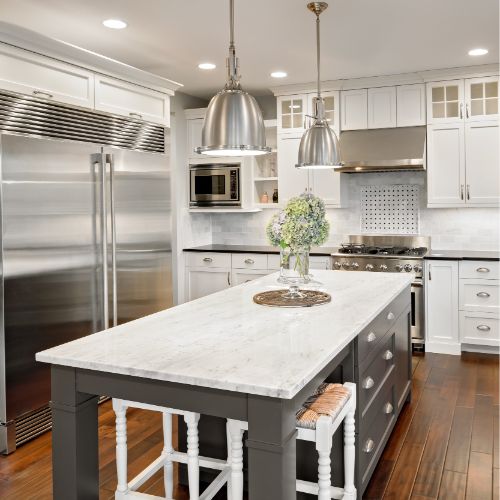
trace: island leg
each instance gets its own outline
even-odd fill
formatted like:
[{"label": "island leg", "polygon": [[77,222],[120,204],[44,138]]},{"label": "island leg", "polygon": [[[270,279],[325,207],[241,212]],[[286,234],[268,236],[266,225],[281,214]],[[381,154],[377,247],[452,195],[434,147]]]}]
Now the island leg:
[{"label": "island leg", "polygon": [[247,442],[248,454],[249,500],[292,500],[296,498],[296,438],[295,411],[290,401],[250,395],[248,401],[248,438]]},{"label": "island leg", "polygon": [[53,485],[53,500],[97,500],[99,496],[98,437],[98,423],[97,396],[79,393],[76,388],[76,370],[72,368],[53,365],[51,374],[52,394],[51,404],[53,423],[52,437]]}]

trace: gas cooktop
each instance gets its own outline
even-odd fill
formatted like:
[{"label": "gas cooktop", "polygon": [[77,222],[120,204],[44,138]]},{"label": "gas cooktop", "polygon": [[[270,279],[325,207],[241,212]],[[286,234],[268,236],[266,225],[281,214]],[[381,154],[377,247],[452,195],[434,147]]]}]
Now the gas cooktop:
[{"label": "gas cooktop", "polygon": [[408,256],[423,257],[427,251],[427,247],[388,246],[374,246],[361,243],[346,243],[341,245],[338,251],[339,254],[354,255],[365,255],[388,256]]}]

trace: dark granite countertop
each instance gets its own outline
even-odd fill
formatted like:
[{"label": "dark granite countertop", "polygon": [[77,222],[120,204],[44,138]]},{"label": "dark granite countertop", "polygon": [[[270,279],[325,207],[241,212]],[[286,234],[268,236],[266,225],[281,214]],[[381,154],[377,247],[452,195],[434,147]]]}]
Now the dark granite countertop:
[{"label": "dark granite countertop", "polygon": [[472,260],[495,261],[500,260],[500,252],[495,251],[451,250],[438,250],[433,249],[423,258],[430,260]]},{"label": "dark granite countertop", "polygon": [[[280,252],[279,248],[270,246],[237,245],[232,245],[213,244],[188,248],[183,251],[190,252],[208,252],[231,253],[249,253],[272,254],[277,254]],[[325,247],[323,248],[313,248],[309,254],[313,256],[330,256],[337,248]]]}]

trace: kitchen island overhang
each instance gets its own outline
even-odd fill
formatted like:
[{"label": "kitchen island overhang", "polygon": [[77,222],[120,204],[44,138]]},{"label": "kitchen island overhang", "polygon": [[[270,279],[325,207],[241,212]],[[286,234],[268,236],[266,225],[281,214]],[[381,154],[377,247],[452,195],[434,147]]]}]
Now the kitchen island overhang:
[{"label": "kitchen island overhang", "polygon": [[344,364],[346,377],[355,378],[357,357],[361,350],[357,345],[358,337],[394,304],[398,314],[391,312],[392,320],[409,310],[411,276],[394,274],[340,273],[329,271],[315,271],[315,277],[332,296],[332,303],[320,307],[301,309],[280,309],[258,306],[251,301],[257,291],[276,287],[276,275],[272,275],[43,352],[37,355],[37,360],[53,364],[54,458],[54,498],[97,498],[97,396],[104,395],[193,411],[209,415],[249,421],[249,490],[251,499],[289,499],[295,497],[295,410],[339,364]]}]

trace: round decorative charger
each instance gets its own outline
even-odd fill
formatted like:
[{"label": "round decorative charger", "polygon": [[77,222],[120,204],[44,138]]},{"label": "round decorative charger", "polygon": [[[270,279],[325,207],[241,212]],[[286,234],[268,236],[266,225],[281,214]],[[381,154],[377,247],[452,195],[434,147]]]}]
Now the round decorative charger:
[{"label": "round decorative charger", "polygon": [[311,307],[326,304],[331,301],[331,296],[327,293],[315,290],[300,290],[300,296],[291,296],[288,289],[278,289],[280,290],[275,290],[257,293],[253,298],[253,299],[256,304],[275,307],[286,307],[290,308],[299,307]]}]

